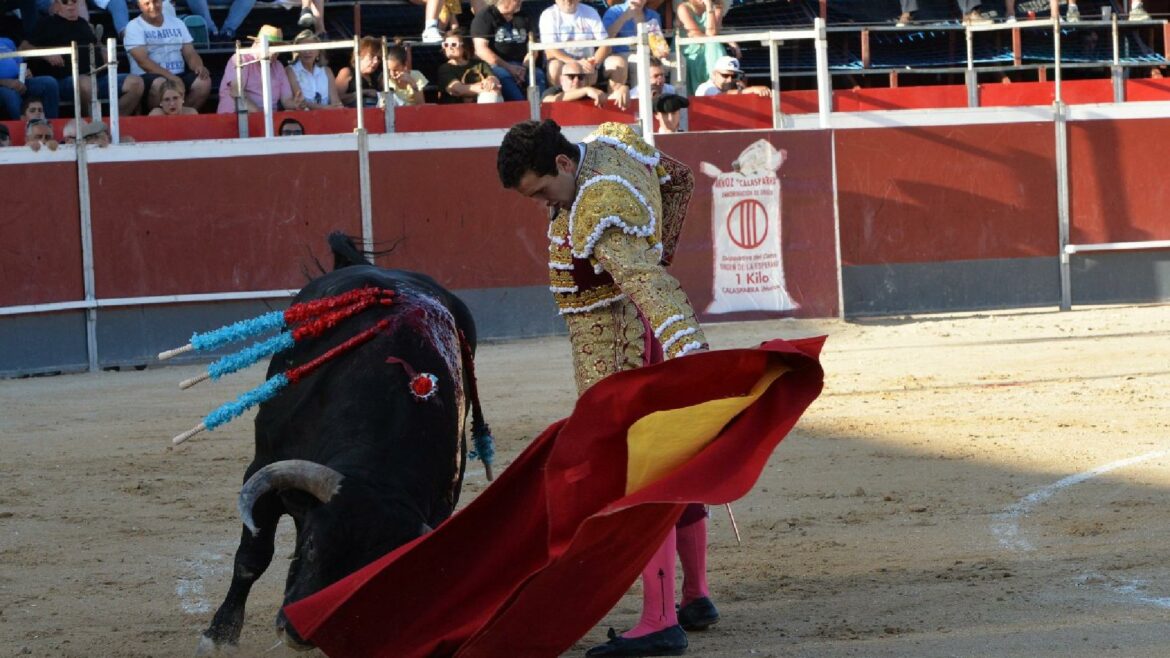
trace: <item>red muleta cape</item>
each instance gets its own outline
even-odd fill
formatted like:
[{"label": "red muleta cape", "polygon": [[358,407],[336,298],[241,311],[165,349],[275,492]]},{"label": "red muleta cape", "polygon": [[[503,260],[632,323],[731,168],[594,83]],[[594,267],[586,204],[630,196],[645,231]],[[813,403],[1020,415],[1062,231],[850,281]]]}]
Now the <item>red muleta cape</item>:
[{"label": "red muleta cape", "polygon": [[757,348],[700,353],[607,377],[579,398],[571,416],[550,426],[475,500],[429,534],[390,553],[322,591],[285,607],[285,612],[299,633],[331,656],[414,658],[432,656],[484,657],[547,657],[560,655],[601,620],[629,588],[689,502],[723,504],[744,496],[757,480],[772,452],[823,388],[823,373],[818,358],[824,337],[789,342],[775,339]]}]

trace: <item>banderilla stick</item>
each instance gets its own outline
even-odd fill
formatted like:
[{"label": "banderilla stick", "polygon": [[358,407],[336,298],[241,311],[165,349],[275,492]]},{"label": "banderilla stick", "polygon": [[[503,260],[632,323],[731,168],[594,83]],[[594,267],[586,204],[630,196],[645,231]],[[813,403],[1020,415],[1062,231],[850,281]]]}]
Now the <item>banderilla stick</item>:
[{"label": "banderilla stick", "polygon": [[741,544],[741,537],[735,517],[729,502],[725,506],[733,529],[737,540],[737,544]]}]

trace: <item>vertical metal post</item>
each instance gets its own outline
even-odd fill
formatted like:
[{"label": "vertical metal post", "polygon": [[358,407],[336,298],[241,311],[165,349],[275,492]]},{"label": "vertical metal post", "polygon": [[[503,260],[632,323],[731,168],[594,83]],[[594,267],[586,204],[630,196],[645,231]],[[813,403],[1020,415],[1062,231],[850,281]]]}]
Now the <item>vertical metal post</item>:
[{"label": "vertical metal post", "polygon": [[[677,94],[685,97],[689,95],[687,88],[685,60],[683,56],[683,49],[678,39],[683,36],[676,27],[674,37],[675,60],[674,65],[676,74],[673,82]],[[684,108],[680,111],[679,122],[679,130],[683,132],[689,131],[689,108]]]},{"label": "vertical metal post", "polygon": [[1066,251],[1070,235],[1070,222],[1068,152],[1066,111],[1068,107],[1059,99],[1054,102],[1053,109],[1054,113],[1057,185],[1059,252],[1061,295],[1060,310],[1066,311],[1071,309],[1071,283],[1070,256]]},{"label": "vertical metal post", "polygon": [[357,113],[357,130],[360,134],[365,131],[364,118],[364,107],[363,84],[362,75],[360,69],[360,39],[355,34],[354,39],[354,51],[353,55],[355,88],[355,106]]},{"label": "vertical metal post", "polygon": [[109,112],[110,123],[109,127],[111,142],[115,144],[120,143],[120,109],[118,101],[120,95],[117,83],[118,79],[118,71],[116,39],[112,37],[106,41],[106,56],[108,95],[110,105]]},{"label": "vertical metal post", "polygon": [[867,28],[862,28],[860,35],[861,58],[862,68],[869,69],[872,63],[872,58],[870,42],[870,30]]},{"label": "vertical metal post", "polygon": [[[101,120],[100,96],[97,87],[96,43],[92,43],[87,46],[88,55],[90,66],[88,75],[90,82],[91,95],[89,112],[91,121]],[[80,137],[80,127],[78,130],[78,137]]]},{"label": "vertical metal post", "polygon": [[82,114],[81,109],[82,107],[80,95],[78,50],[76,42],[71,42],[71,68],[74,104],[74,115],[75,123],[79,129]]},{"label": "vertical metal post", "polygon": [[274,136],[273,115],[271,98],[272,94],[271,81],[271,70],[270,66],[271,58],[267,36],[262,34],[260,48],[260,67],[261,79],[265,137],[270,138]]},{"label": "vertical metal post", "polygon": [[372,251],[374,243],[372,219],[372,196],[369,157],[369,136],[364,128],[359,128],[356,132],[358,143],[359,173],[359,188],[363,244],[363,248],[367,251]]},{"label": "vertical metal post", "polygon": [[390,100],[392,94],[386,93],[382,95],[386,100],[383,108],[384,118],[384,125],[386,134],[392,134],[396,132],[396,103]]},{"label": "vertical metal post", "polygon": [[768,43],[770,68],[770,79],[773,92],[771,98],[771,109],[773,121],[773,130],[779,130],[784,127],[784,121],[781,108],[780,93],[780,83],[777,40],[773,39],[769,39]]},{"label": "vertical metal post", "polygon": [[968,107],[974,108],[979,106],[979,97],[978,92],[977,77],[974,66],[974,34],[968,25],[965,30],[966,42],[966,53],[967,65],[965,73],[965,79],[967,94]]},{"label": "vertical metal post", "polygon": [[[81,119],[79,115],[75,120],[77,133],[76,146],[81,243],[83,266],[83,287],[86,303],[86,331],[88,366],[89,372],[96,372],[98,368],[98,351],[96,333],[97,310],[94,304],[96,299],[95,287],[91,207],[87,150],[84,139],[81,139]],[[76,43],[74,49],[76,55]]]},{"label": "vertical metal post", "polygon": [[1111,69],[1111,76],[1113,88],[1114,103],[1122,103],[1126,101],[1125,78],[1125,70],[1120,64],[1120,46],[1118,22],[1118,18],[1116,14],[1111,14],[1111,31],[1113,51],[1113,59]]},{"label": "vertical metal post", "polygon": [[389,91],[389,78],[388,61],[387,57],[388,53],[388,46],[386,38],[384,36],[380,38],[380,50],[382,74],[381,78],[382,82],[382,89],[377,91],[385,92]]},{"label": "vertical metal post", "polygon": [[236,92],[235,96],[238,130],[240,139],[249,137],[249,126],[247,105],[244,99],[244,88],[243,73],[244,69],[241,60],[242,55],[239,41],[235,41]]},{"label": "vertical metal post", "polygon": [[819,124],[821,128],[830,128],[830,116],[832,109],[832,81],[829,72],[827,30],[824,18],[815,18],[814,23],[814,28],[816,32],[815,51],[816,56],[818,91]]},{"label": "vertical metal post", "polygon": [[1063,103],[1062,89],[1061,34],[1061,25],[1059,11],[1053,13],[1052,19],[1054,44],[1054,102],[1059,103]]},{"label": "vertical metal post", "polygon": [[536,62],[539,51],[534,52],[531,48],[532,40],[529,32],[527,67],[528,65],[528,75],[527,98],[529,105],[530,120],[536,121],[540,119],[540,106],[541,100],[539,96],[539,89],[536,82]]},{"label": "vertical metal post", "polygon": [[645,22],[637,23],[637,33],[638,41],[635,52],[637,63],[637,85],[642,90],[639,101],[639,118],[642,129],[642,137],[650,146],[655,146],[653,100],[650,88],[649,57],[648,37]]}]

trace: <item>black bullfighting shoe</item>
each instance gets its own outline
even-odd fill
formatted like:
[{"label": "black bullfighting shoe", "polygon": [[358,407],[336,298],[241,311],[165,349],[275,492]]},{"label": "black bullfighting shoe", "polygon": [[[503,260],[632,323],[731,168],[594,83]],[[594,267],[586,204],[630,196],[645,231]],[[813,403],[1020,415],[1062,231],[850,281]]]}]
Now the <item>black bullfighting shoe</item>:
[{"label": "black bullfighting shoe", "polygon": [[717,609],[711,600],[707,597],[699,597],[678,610],[678,620],[683,629],[690,631],[701,631],[718,622],[720,617]]},{"label": "black bullfighting shoe", "polygon": [[623,638],[610,628],[608,632],[609,639],[607,643],[592,647],[586,652],[585,656],[630,657],[653,656],[680,656],[686,652],[688,645],[686,634],[680,625],[675,625],[660,631],[636,638]]}]

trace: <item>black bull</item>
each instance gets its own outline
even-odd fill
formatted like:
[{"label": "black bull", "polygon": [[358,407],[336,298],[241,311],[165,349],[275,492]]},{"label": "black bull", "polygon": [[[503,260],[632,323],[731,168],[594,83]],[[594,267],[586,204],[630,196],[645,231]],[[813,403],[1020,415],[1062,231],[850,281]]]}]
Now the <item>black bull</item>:
[{"label": "black bull", "polygon": [[[317,339],[274,355],[267,377],[310,361],[350,337],[385,320],[390,325],[362,346],[338,357],[260,406],[255,422],[255,457],[246,472],[238,504],[244,524],[229,591],[200,640],[198,654],[238,645],[249,589],[271,563],[278,517],[288,513],[296,522],[296,546],[285,586],[284,604],[304,598],[423,534],[450,516],[460,493],[468,453],[463,427],[468,404],[472,404],[474,430],[487,432],[474,393],[473,369],[465,362],[475,346],[475,327],[465,304],[426,275],[367,265],[348,239],[330,235],[336,261],[335,270],[308,283],[293,303],[323,298],[369,286],[395,291],[390,305],[368,308]],[[409,387],[411,373],[437,375],[438,383],[434,397],[419,400]],[[276,619],[277,631],[289,645],[304,645],[281,612]]]}]

